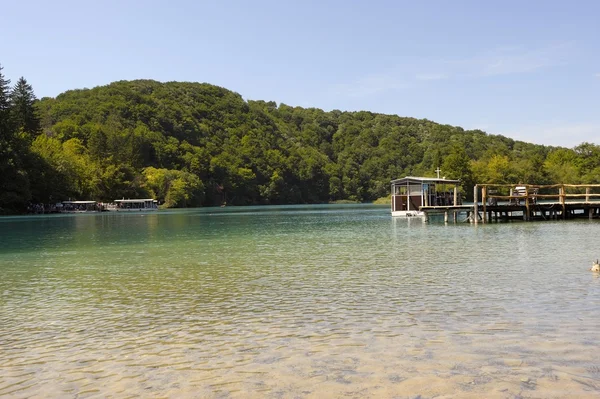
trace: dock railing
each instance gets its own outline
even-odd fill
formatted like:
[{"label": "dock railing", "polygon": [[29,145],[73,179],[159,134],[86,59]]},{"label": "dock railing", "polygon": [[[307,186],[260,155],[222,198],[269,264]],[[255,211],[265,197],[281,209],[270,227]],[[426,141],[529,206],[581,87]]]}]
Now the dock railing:
[{"label": "dock railing", "polygon": [[[539,203],[552,203],[559,204],[562,209],[563,217],[565,213],[566,204],[573,203],[584,203],[584,204],[600,202],[600,184],[565,184],[543,185],[521,184],[477,184],[474,188],[474,212],[476,216],[479,211],[479,206],[482,207],[484,222],[487,216],[487,206],[525,206],[527,215],[530,215],[530,207]],[[479,203],[479,192],[481,192],[481,206]]]}]

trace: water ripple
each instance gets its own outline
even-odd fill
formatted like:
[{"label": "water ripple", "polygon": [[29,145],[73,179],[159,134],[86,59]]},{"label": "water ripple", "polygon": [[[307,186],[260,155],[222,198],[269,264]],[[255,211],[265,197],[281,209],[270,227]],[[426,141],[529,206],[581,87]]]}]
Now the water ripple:
[{"label": "water ripple", "polygon": [[140,217],[115,215],[0,220],[0,397],[413,397],[518,397],[526,394],[541,397],[597,397],[600,386],[600,364],[597,359],[600,281],[586,270],[600,229],[599,223],[537,223],[476,226],[431,225],[390,219],[386,209],[373,207],[343,208],[318,207],[211,213],[207,210],[168,212]]}]

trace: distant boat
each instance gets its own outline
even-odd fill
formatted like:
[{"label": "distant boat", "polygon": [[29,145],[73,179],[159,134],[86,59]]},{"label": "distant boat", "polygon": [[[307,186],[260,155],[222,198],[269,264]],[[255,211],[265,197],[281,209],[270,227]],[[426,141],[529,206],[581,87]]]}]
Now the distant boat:
[{"label": "distant boat", "polygon": [[96,201],[64,201],[61,203],[56,205],[56,209],[61,213],[76,213],[97,212],[101,210],[101,208]]},{"label": "distant boat", "polygon": [[123,212],[142,211],[154,211],[158,210],[158,201],[154,199],[123,199],[119,200],[115,200],[113,204],[106,205],[106,209],[109,211]]}]

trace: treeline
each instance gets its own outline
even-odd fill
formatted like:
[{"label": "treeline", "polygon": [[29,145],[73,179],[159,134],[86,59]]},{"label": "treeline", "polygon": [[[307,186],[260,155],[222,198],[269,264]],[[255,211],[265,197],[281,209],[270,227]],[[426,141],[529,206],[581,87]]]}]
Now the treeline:
[{"label": "treeline", "polygon": [[210,84],[170,82],[164,83],[148,80],[122,81],[91,89],[68,91],[56,97],[37,100],[30,85],[22,77],[12,88],[0,70],[0,207],[5,212],[23,211],[29,202],[49,203],[71,198],[110,201],[119,198],[154,197],[167,207],[262,204],[318,203],[340,200],[369,201],[389,195],[389,180],[408,175],[432,176],[438,165],[447,178],[462,178],[464,191],[469,195],[475,182],[500,183],[600,183],[600,145],[585,143],[570,149],[530,144],[501,136],[412,118],[366,112],[321,111],[262,101],[246,101],[238,94]]},{"label": "treeline", "polygon": [[42,131],[36,107],[36,99],[32,88],[24,78],[20,78],[14,86],[10,87],[10,83],[4,76],[0,65],[0,214],[22,210],[27,202],[34,198],[41,198],[45,196],[44,192],[46,185],[44,178],[47,173],[51,173],[53,167],[31,149],[31,144],[34,138],[40,135]]}]

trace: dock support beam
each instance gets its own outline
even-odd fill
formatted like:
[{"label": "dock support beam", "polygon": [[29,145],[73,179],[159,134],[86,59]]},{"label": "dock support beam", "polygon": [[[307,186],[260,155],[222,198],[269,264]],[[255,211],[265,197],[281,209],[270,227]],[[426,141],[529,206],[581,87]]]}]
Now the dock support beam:
[{"label": "dock support beam", "polygon": [[483,186],[482,189],[482,197],[483,217],[483,222],[486,223],[488,222],[487,205],[487,186]]},{"label": "dock support beam", "polygon": [[476,225],[478,222],[479,215],[478,204],[478,185],[475,185],[474,188],[474,203],[473,220]]},{"label": "dock support beam", "polygon": [[531,216],[530,207],[529,188],[528,184],[527,186],[526,184],[526,192],[525,203],[526,213],[524,219],[525,221],[529,221]]},{"label": "dock support beam", "polygon": [[453,205],[456,206],[458,202],[458,186],[457,184],[454,188],[453,199]]},{"label": "dock support beam", "polygon": [[559,190],[560,201],[562,209],[562,216],[563,220],[566,219],[566,214],[565,195],[565,189],[564,185],[560,187]]}]

